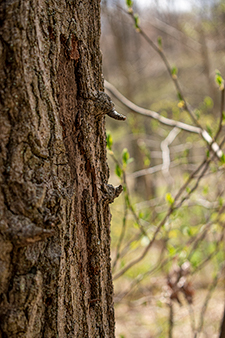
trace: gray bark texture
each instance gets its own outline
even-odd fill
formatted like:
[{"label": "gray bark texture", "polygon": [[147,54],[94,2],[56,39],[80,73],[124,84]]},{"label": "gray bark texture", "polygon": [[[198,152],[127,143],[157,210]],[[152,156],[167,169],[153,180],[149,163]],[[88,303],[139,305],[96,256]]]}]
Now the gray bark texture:
[{"label": "gray bark texture", "polygon": [[[17,338],[21,337],[32,338],[46,337],[50,338],[81,337],[114,337],[114,324],[113,291],[110,261],[110,218],[109,203],[120,193],[107,184],[109,172],[106,160],[105,113],[101,109],[101,105],[96,98],[103,89],[102,62],[99,46],[100,30],[100,0],[2,0],[0,4],[0,208],[0,337]],[[107,196],[109,189],[111,195]]]}]

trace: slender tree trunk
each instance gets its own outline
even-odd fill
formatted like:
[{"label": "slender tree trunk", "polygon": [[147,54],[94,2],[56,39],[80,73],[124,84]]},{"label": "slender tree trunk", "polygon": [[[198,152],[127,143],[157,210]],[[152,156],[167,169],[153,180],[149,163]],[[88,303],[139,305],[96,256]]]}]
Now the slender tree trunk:
[{"label": "slender tree trunk", "polygon": [[102,63],[99,46],[100,28],[100,0],[55,0],[2,0],[0,6],[0,181],[0,294],[0,337],[38,337],[58,338],[73,337],[114,337],[113,291],[110,262],[110,215],[108,203],[113,201],[107,198],[108,167],[106,161],[105,118],[100,112],[95,100],[99,90],[103,90]]},{"label": "slender tree trunk", "polygon": [[225,338],[225,309],[224,307],[224,311],[222,320],[220,329],[219,338]]}]

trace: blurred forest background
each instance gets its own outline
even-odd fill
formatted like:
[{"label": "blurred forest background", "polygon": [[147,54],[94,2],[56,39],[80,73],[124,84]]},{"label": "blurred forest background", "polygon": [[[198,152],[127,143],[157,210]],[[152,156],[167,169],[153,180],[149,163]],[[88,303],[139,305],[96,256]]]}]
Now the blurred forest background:
[{"label": "blurred forest background", "polygon": [[[126,122],[118,122],[107,118],[108,155],[110,166],[110,183],[123,184],[124,192],[111,207],[112,217],[112,264],[114,279],[116,319],[116,338],[182,337],[225,337],[225,328],[221,328],[225,303],[224,270],[225,245],[224,241],[225,221],[225,156],[212,147],[211,140],[216,141],[224,152],[224,91],[222,78],[225,73],[225,0],[206,0],[186,1],[190,7],[184,11],[179,1],[165,0],[162,7],[159,1],[127,1],[127,6],[124,0],[102,0],[102,46],[104,78],[129,100],[139,106],[158,113],[171,120],[194,126],[193,132],[164,124],[156,120],[132,111],[109,91],[118,112],[127,116]],[[182,88],[180,93],[177,84]]]}]

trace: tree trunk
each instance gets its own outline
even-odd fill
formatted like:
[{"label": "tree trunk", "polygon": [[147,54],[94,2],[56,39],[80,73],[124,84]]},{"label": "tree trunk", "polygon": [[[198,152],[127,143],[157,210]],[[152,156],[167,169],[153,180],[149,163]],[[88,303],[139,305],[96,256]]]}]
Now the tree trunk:
[{"label": "tree trunk", "polygon": [[225,307],[224,309],[223,318],[221,324],[219,338],[225,338]]},{"label": "tree trunk", "polygon": [[110,261],[110,214],[108,204],[118,195],[113,187],[108,185],[108,168],[106,160],[105,119],[101,101],[97,100],[99,91],[103,91],[102,62],[99,46],[100,28],[100,0],[55,0],[2,0],[0,6],[0,146],[1,150],[0,165],[0,241],[1,245],[0,258],[0,337],[18,338],[45,337],[51,338],[80,337],[114,337],[113,291]]}]

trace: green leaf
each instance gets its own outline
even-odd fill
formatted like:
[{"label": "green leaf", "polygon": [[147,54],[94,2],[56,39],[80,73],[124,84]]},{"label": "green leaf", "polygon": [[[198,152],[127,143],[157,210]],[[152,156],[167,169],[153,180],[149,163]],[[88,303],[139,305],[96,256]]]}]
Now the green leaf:
[{"label": "green leaf", "polygon": [[194,112],[197,119],[197,121],[200,117],[200,110],[199,109],[195,109],[195,111]]},{"label": "green leaf", "polygon": [[131,8],[133,4],[133,1],[131,0],[126,0],[126,4],[128,8]]},{"label": "green leaf", "polygon": [[187,233],[191,238],[193,236],[193,232],[191,228],[187,228]]},{"label": "green leaf", "polygon": [[125,266],[125,262],[123,258],[120,263],[121,268],[123,268]]},{"label": "green leaf", "polygon": [[219,205],[222,206],[223,204],[223,198],[221,197],[219,197]]},{"label": "green leaf", "polygon": [[137,229],[139,228],[139,224],[136,222],[133,223],[134,228],[138,228]]},{"label": "green leaf", "polygon": [[215,73],[215,81],[221,91],[222,90],[224,89],[224,79],[223,79],[219,70],[216,70]]},{"label": "green leaf", "polygon": [[212,138],[212,131],[211,127],[207,124],[206,129],[207,127],[207,131]]},{"label": "green leaf", "polygon": [[213,101],[211,97],[207,96],[204,98],[204,103],[207,108],[212,108],[213,106]]},{"label": "green leaf", "polygon": [[174,201],[174,199],[170,193],[167,193],[165,198],[167,202],[171,205],[173,205]]},{"label": "green leaf", "polygon": [[116,175],[120,178],[121,178],[122,174],[122,170],[118,164],[117,163],[115,170]]},{"label": "green leaf", "polygon": [[107,142],[107,147],[110,151],[111,149],[113,144],[113,140],[111,135],[110,132],[107,132],[107,140],[106,138]]},{"label": "green leaf", "polygon": [[209,191],[209,187],[210,186],[207,185],[203,186],[203,194],[206,195],[207,195]]},{"label": "green leaf", "polygon": [[202,257],[202,255],[200,251],[199,250],[195,250],[192,256],[190,261],[191,265],[195,268],[196,267],[200,264]]},{"label": "green leaf", "polygon": [[220,159],[221,163],[224,164],[225,164],[225,154],[223,153]]},{"label": "green leaf", "polygon": [[140,211],[138,215],[139,218],[143,218],[144,215],[142,211]]},{"label": "green leaf", "polygon": [[145,155],[144,161],[144,165],[147,167],[149,167],[150,163],[150,159],[146,156]]},{"label": "green leaf", "polygon": [[183,100],[182,96],[180,92],[177,92],[178,99],[181,101]]},{"label": "green leaf", "polygon": [[169,256],[171,257],[172,255],[172,257],[176,254],[176,250],[172,245],[168,245]]},{"label": "green leaf", "polygon": [[157,39],[158,43],[158,46],[161,51],[162,49],[162,38],[160,35]]},{"label": "green leaf", "polygon": [[122,154],[122,156],[123,164],[127,165],[128,163],[128,161],[130,157],[129,153],[127,149],[128,148],[124,148]]},{"label": "green leaf", "polygon": [[178,236],[178,231],[175,229],[171,229],[173,230],[170,230],[168,234],[168,238],[172,239],[173,238],[177,238]]},{"label": "green leaf", "polygon": [[176,79],[177,77],[177,73],[178,71],[176,67],[173,67],[171,70],[171,74],[173,79]]},{"label": "green leaf", "polygon": [[139,16],[136,12],[136,14],[134,14],[135,28],[138,30],[140,30],[139,23]]},{"label": "green leaf", "polygon": [[127,194],[125,196],[126,205],[129,207],[130,205],[129,198]]}]

